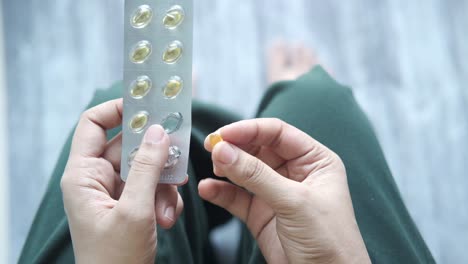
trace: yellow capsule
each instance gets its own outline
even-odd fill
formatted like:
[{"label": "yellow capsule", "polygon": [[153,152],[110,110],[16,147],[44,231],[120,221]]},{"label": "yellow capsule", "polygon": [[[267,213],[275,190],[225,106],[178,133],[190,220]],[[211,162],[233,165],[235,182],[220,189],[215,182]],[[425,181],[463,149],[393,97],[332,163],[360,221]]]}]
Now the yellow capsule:
[{"label": "yellow capsule", "polygon": [[181,153],[180,149],[176,146],[170,146],[168,155],[168,159],[165,165],[164,169],[169,169],[173,167],[177,164],[182,153]]},{"label": "yellow capsule", "polygon": [[161,126],[166,130],[164,131],[168,134],[171,134],[177,131],[181,126],[183,121],[183,117],[182,114],[177,112],[178,113],[172,113],[165,117],[161,123]]},{"label": "yellow capsule", "polygon": [[130,91],[130,95],[134,98],[136,99],[140,99],[147,95],[149,91],[150,91],[152,87],[152,83],[149,77],[145,76],[139,76],[135,81],[134,80],[130,86],[131,87]]},{"label": "yellow capsule", "polygon": [[181,24],[184,19],[185,15],[183,8],[177,5],[172,7],[166,12],[165,18],[164,16],[163,21],[164,26],[169,29],[174,29]]},{"label": "yellow capsule", "polygon": [[217,134],[210,134],[209,137],[209,141],[212,148],[212,149],[219,143],[223,141],[223,137],[222,139],[221,135]]},{"label": "yellow capsule", "polygon": [[141,113],[137,113],[131,120],[129,125],[133,132],[136,133],[142,132],[146,126],[149,118],[148,113],[144,112],[139,112]]},{"label": "yellow capsule", "polygon": [[146,27],[151,21],[153,16],[153,12],[150,6],[146,5],[142,5],[137,8],[133,14],[131,18],[131,24],[134,28],[138,28],[138,29]]},{"label": "yellow capsule", "polygon": [[163,91],[164,95],[167,99],[172,99],[178,96],[181,91],[182,91],[183,87],[183,82],[181,78],[177,76],[172,76],[166,84]]},{"label": "yellow capsule", "polygon": [[128,166],[131,167],[133,163],[133,161],[139,149],[140,148],[136,148],[129,154],[128,158],[127,163],[128,161]]},{"label": "yellow capsule", "polygon": [[181,56],[183,51],[182,43],[178,41],[173,41],[172,43],[167,46],[166,50],[163,55],[163,61],[169,64],[175,63]]},{"label": "yellow capsule", "polygon": [[152,53],[152,49],[151,44],[147,41],[144,40],[137,43],[133,48],[130,54],[130,58],[133,63],[140,64],[146,61],[151,54]]}]

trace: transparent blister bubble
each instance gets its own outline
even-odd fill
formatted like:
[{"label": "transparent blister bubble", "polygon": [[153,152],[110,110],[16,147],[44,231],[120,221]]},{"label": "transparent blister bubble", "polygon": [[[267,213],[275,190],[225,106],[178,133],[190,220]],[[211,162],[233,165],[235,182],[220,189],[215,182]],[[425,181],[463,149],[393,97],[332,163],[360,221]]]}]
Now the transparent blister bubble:
[{"label": "transparent blister bubble", "polygon": [[144,28],[149,25],[153,17],[153,12],[152,8],[148,5],[140,5],[134,12],[131,17],[131,18],[130,22],[133,27],[139,29]]},{"label": "transparent blister bubble", "polygon": [[[177,146],[170,146],[169,149],[168,154],[168,158],[165,164],[164,169],[170,169],[177,165],[178,162],[182,154],[180,150]],[[134,160],[139,150],[139,148],[135,148],[128,156],[127,162],[129,167],[132,167],[133,163]]]},{"label": "transparent blister bubble", "polygon": [[183,82],[181,78],[177,76],[174,76],[170,78],[165,85],[163,91],[165,98],[169,99],[173,99],[177,97],[179,95],[183,88]]},{"label": "transparent blister bubble", "polygon": [[167,11],[163,19],[163,23],[166,28],[170,29],[174,29],[178,27],[183,21],[185,17],[185,13],[183,8],[179,5],[175,5],[168,10]]},{"label": "transparent blister bubble", "polygon": [[164,129],[167,134],[172,134],[179,130],[183,122],[183,117],[181,113],[177,112],[176,113],[172,113],[167,116],[162,120],[161,125]]},{"label": "transparent blister bubble", "polygon": [[139,150],[139,148],[134,148],[136,149],[132,150],[128,156],[127,162],[129,167],[132,167],[133,161],[135,158]]},{"label": "transparent blister bubble", "polygon": [[179,158],[180,158],[182,154],[180,149],[176,146],[171,146],[169,149],[168,158],[167,162],[165,164],[165,169],[170,169],[177,165],[178,161],[179,163]]},{"label": "transparent blister bubble", "polygon": [[132,49],[130,53],[130,59],[133,63],[137,64],[141,64],[145,62],[150,56],[152,52],[152,46],[149,41],[144,40],[139,42],[132,48]]},{"label": "transparent blister bubble", "polygon": [[146,127],[148,123],[149,118],[149,114],[145,111],[142,111],[133,116],[133,117],[130,121],[129,126],[131,130],[135,133],[139,133],[143,131]]},{"label": "transparent blister bubble", "polygon": [[183,51],[183,46],[181,42],[176,40],[172,42],[166,47],[165,53],[164,51],[163,56],[163,61],[168,64],[172,64],[178,61],[182,55]]},{"label": "transparent blister bubble", "polygon": [[130,94],[132,98],[136,99],[140,99],[144,97],[148,94],[152,87],[152,83],[151,79],[147,76],[140,76],[130,84]]}]

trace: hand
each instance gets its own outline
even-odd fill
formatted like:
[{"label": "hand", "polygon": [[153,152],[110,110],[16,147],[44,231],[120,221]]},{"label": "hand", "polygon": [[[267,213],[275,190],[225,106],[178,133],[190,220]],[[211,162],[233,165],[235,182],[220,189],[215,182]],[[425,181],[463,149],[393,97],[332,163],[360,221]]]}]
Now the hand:
[{"label": "hand", "polygon": [[300,130],[277,119],[256,119],[232,124],[222,128],[218,132],[225,141],[218,143],[213,150],[207,138],[205,148],[212,153],[215,175],[225,176],[235,184],[211,179],[202,181],[199,185],[199,192],[202,198],[225,209],[245,222],[260,248],[268,263],[371,263],[355,218],[347,182],[346,173],[343,163],[336,154]]},{"label": "hand", "polygon": [[70,156],[61,183],[66,214],[68,218],[75,255],[76,263],[154,263],[157,242],[156,223],[165,228],[171,228],[184,206],[175,186],[158,185],[161,170],[167,160],[169,144],[169,138],[160,126],[153,126],[148,129],[138,152],[135,158],[126,183],[121,180],[119,171],[120,166],[122,138],[121,134],[107,143],[106,130],[119,126],[122,122],[122,100],[114,100],[95,107],[87,111],[82,115],[74,136]]}]

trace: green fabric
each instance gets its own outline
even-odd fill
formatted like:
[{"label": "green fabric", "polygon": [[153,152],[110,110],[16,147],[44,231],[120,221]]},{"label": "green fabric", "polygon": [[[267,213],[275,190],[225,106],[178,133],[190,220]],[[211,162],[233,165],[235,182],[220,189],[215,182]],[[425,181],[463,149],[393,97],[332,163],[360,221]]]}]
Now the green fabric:
[{"label": "green fabric", "polygon": [[[381,149],[370,124],[355,101],[350,90],[338,84],[320,67],[316,68],[295,81],[277,83],[268,91],[260,105],[257,117],[277,117],[301,129],[326,145],[340,155],[347,169],[351,193],[358,223],[373,263],[434,263],[433,259],[404,205],[387,165]],[[215,263],[212,250],[208,240],[208,231],[230,219],[230,215],[221,209],[201,201],[197,194],[197,184],[203,177],[214,177],[212,171],[211,157],[203,148],[203,140],[207,134],[226,124],[240,120],[237,116],[211,105],[194,102],[193,109],[193,126],[191,148],[191,164],[189,170],[190,182],[180,189],[185,203],[185,211],[174,228],[170,230],[159,230],[157,263]],[[74,258],[59,184],[68,156],[70,145],[70,138],[65,145],[27,239],[19,263],[71,263]],[[238,263],[263,263],[264,260],[256,244],[244,226],[243,226]],[[97,92],[90,106],[95,105],[120,96],[122,87],[117,85],[108,90]],[[120,129],[109,132],[109,137],[116,135]]]}]

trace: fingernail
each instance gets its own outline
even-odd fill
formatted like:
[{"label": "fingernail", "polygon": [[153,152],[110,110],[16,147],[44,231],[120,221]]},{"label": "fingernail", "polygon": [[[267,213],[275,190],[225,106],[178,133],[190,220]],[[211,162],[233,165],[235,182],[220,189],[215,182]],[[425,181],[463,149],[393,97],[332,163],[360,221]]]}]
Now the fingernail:
[{"label": "fingernail", "polygon": [[170,206],[166,208],[164,214],[165,217],[172,221],[174,221],[174,207]]},{"label": "fingernail", "polygon": [[234,163],[237,159],[238,155],[237,150],[236,150],[229,144],[224,144],[221,149],[219,155],[219,161],[224,164],[229,165]]},{"label": "fingernail", "polygon": [[147,143],[156,144],[160,142],[163,138],[165,133],[163,129],[160,125],[154,125],[150,127],[149,127],[144,137],[144,142]]}]

